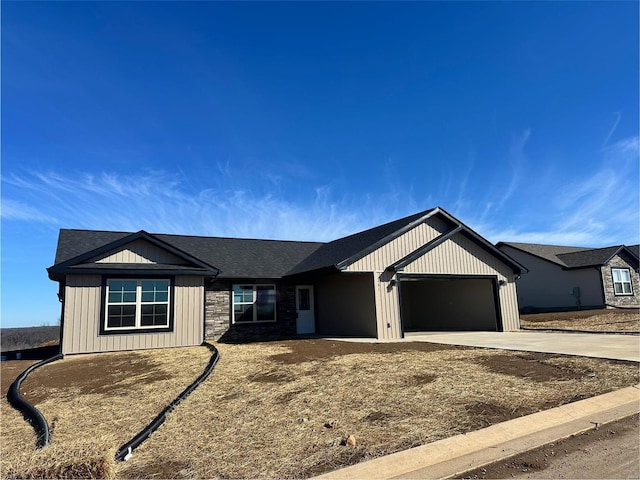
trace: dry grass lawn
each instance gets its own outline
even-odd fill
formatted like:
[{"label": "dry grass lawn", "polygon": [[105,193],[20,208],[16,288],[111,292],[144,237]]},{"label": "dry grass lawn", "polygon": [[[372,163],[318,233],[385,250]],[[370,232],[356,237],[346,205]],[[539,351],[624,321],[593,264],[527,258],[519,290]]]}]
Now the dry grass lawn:
[{"label": "dry grass lawn", "polygon": [[[222,358],[212,376],[172,413],[164,425],[137,449],[129,462],[114,464],[113,451],[137,432],[204,369],[209,357],[208,349],[201,347],[71,357],[40,368],[25,383],[23,390],[53,425],[52,445],[34,455],[35,435],[16,413],[2,400],[2,476],[36,477],[203,478],[303,478],[370,458],[480,428],[498,422],[637,383],[640,375],[636,364],[584,358],[433,345],[428,343],[364,344],[319,340],[298,340],[240,345],[218,344]],[[13,362],[2,362],[3,394],[6,390],[4,379]],[[355,436],[356,446],[344,445],[347,435]]]},{"label": "dry grass lawn", "polygon": [[521,326],[530,329],[554,329],[590,331],[619,332],[631,332],[640,333],[640,311],[636,310],[624,310],[602,309],[600,310],[590,310],[574,312],[566,312],[544,313],[525,315],[521,315]]}]

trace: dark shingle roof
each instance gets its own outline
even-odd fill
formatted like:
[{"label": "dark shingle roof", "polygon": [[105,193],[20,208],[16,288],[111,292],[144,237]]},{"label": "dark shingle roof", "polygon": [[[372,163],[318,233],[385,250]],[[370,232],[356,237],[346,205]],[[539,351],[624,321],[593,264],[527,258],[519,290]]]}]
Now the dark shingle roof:
[{"label": "dark shingle roof", "polygon": [[61,263],[103,246],[131,235],[130,232],[99,231],[89,230],[61,229],[59,234],[55,260],[55,264]]},{"label": "dark shingle roof", "polygon": [[155,235],[160,239],[183,250],[196,257],[220,269],[219,277],[240,278],[280,278],[304,259],[320,247],[323,243],[315,242],[308,242],[208,237],[202,237],[167,235]]},{"label": "dark shingle roof", "polygon": [[381,243],[388,237],[400,232],[414,222],[427,215],[431,210],[427,210],[386,224],[323,244],[319,248],[291,270],[289,274],[294,274],[335,267],[341,263],[358,255],[362,256],[375,248],[377,244]]},{"label": "dark shingle roof", "polygon": [[605,265],[620,249],[626,248],[630,250],[637,256],[638,246],[633,246],[627,247],[620,245],[601,248],[595,248],[564,246],[510,242],[500,242],[499,245],[507,245],[525,252],[544,259],[556,264],[564,268],[580,268]]},{"label": "dark shingle roof", "polygon": [[[93,256],[104,253],[115,245],[123,245],[131,239],[141,238],[173,251],[185,259],[194,266],[181,269],[199,268],[221,278],[280,278],[286,276],[322,270],[340,270],[423,221],[438,212],[444,222],[460,228],[483,247],[520,272],[523,267],[480,237],[440,208],[434,208],[327,243],[191,236],[160,234],[149,234],[142,231],[137,233],[62,229],[59,238],[55,265],[49,269],[49,273],[62,273],[68,268],[92,269],[109,268],[95,263],[82,267],[83,262],[90,262]],[[145,269],[145,263],[136,268]]]},{"label": "dark shingle roof", "polygon": [[[220,270],[219,276],[233,278],[239,277],[274,278],[282,277],[292,268],[323,244],[316,242],[301,242],[189,236],[158,234],[152,234],[152,236]],[[130,232],[119,232],[61,229],[55,263],[58,264],[132,235]]]},{"label": "dark shingle roof", "polygon": [[583,247],[560,246],[511,242],[501,242],[497,245],[507,245],[539,257],[561,266],[567,266],[556,256],[558,255],[583,251],[590,249]]},{"label": "dark shingle roof", "polygon": [[574,268],[603,265],[622,247],[618,246],[612,246],[603,248],[593,249],[570,253],[561,254],[557,257],[569,268]]}]

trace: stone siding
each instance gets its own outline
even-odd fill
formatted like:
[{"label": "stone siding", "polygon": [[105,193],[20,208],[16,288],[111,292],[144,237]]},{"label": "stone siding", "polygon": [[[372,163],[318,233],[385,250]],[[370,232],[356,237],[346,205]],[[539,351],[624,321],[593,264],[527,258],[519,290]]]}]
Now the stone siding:
[{"label": "stone siding", "polygon": [[[640,304],[640,278],[637,269],[637,263],[631,258],[627,258],[626,254],[616,255],[607,265],[602,267],[601,269],[605,298],[605,302],[608,307],[639,308]],[[612,268],[625,268],[629,269],[631,278],[633,295],[615,295],[613,281]]]},{"label": "stone siding", "polygon": [[275,284],[277,293],[276,304],[276,322],[250,324],[252,323],[233,324],[231,311],[232,307],[231,294],[233,282],[218,280],[205,288],[205,339],[224,342],[246,342],[290,338],[296,335],[295,285],[280,281],[266,280],[242,281],[243,284]]},{"label": "stone siding", "polygon": [[205,339],[217,341],[229,328],[231,307],[230,302],[231,294],[229,289],[218,290],[214,288],[205,288]]}]

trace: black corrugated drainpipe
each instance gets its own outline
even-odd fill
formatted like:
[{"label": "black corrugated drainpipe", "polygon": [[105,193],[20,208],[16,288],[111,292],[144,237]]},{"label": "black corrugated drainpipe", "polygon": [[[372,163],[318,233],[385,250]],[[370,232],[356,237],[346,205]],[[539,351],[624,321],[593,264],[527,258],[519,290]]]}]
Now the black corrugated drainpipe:
[{"label": "black corrugated drainpipe", "polygon": [[20,392],[20,387],[22,383],[33,370],[64,357],[60,352],[59,354],[39,362],[29,367],[21,374],[16,379],[9,388],[7,395],[7,399],[11,406],[21,412],[25,420],[32,425],[37,435],[36,448],[40,449],[49,444],[50,440],[50,433],[48,424],[45,418],[40,411],[23,397]]},{"label": "black corrugated drainpipe", "polygon": [[142,430],[129,441],[121,446],[115,454],[116,461],[126,461],[131,457],[133,450],[146,440],[153,432],[163,424],[166,419],[167,414],[171,412],[174,408],[192,392],[208,377],[215,367],[219,359],[219,352],[214,346],[204,341],[204,346],[208,347],[213,352],[209,362],[203,373],[174,400],[156,417]]}]

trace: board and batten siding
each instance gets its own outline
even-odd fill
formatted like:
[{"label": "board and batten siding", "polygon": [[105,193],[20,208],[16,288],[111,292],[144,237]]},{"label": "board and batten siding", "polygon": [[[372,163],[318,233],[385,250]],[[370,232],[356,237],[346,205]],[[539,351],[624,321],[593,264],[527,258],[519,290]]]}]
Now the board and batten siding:
[{"label": "board and batten siding", "polygon": [[442,230],[426,223],[421,223],[412,229],[353,263],[344,270],[348,272],[361,272],[382,271],[388,266],[392,264],[421,247],[426,243],[438,237]]},{"label": "board and batten siding", "polygon": [[125,246],[106,253],[91,260],[97,263],[123,263],[146,264],[162,264],[181,265],[186,264],[185,260],[143,239],[139,239],[130,243]]},{"label": "board and batten siding", "polygon": [[70,275],[66,277],[62,354],[87,353],[199,345],[204,341],[204,287],[203,276],[176,276],[174,284],[175,291],[173,304],[174,320],[173,332],[153,333],[137,333],[100,335],[101,310],[102,290],[102,279],[100,275]]},{"label": "board and batten siding", "polygon": [[[498,294],[501,313],[503,330],[510,331],[519,329],[519,315],[514,271],[510,267],[463,235],[458,233],[406,266],[402,273],[433,275],[495,276],[498,281],[504,280],[505,284],[498,287]],[[416,250],[442,233],[442,227],[429,218],[426,223],[417,226],[350,265],[345,271],[354,272],[373,271],[375,280],[375,299],[378,340],[402,338],[402,328],[400,314],[400,304],[397,285],[390,281],[398,279],[394,272],[386,271],[386,268]]]}]

